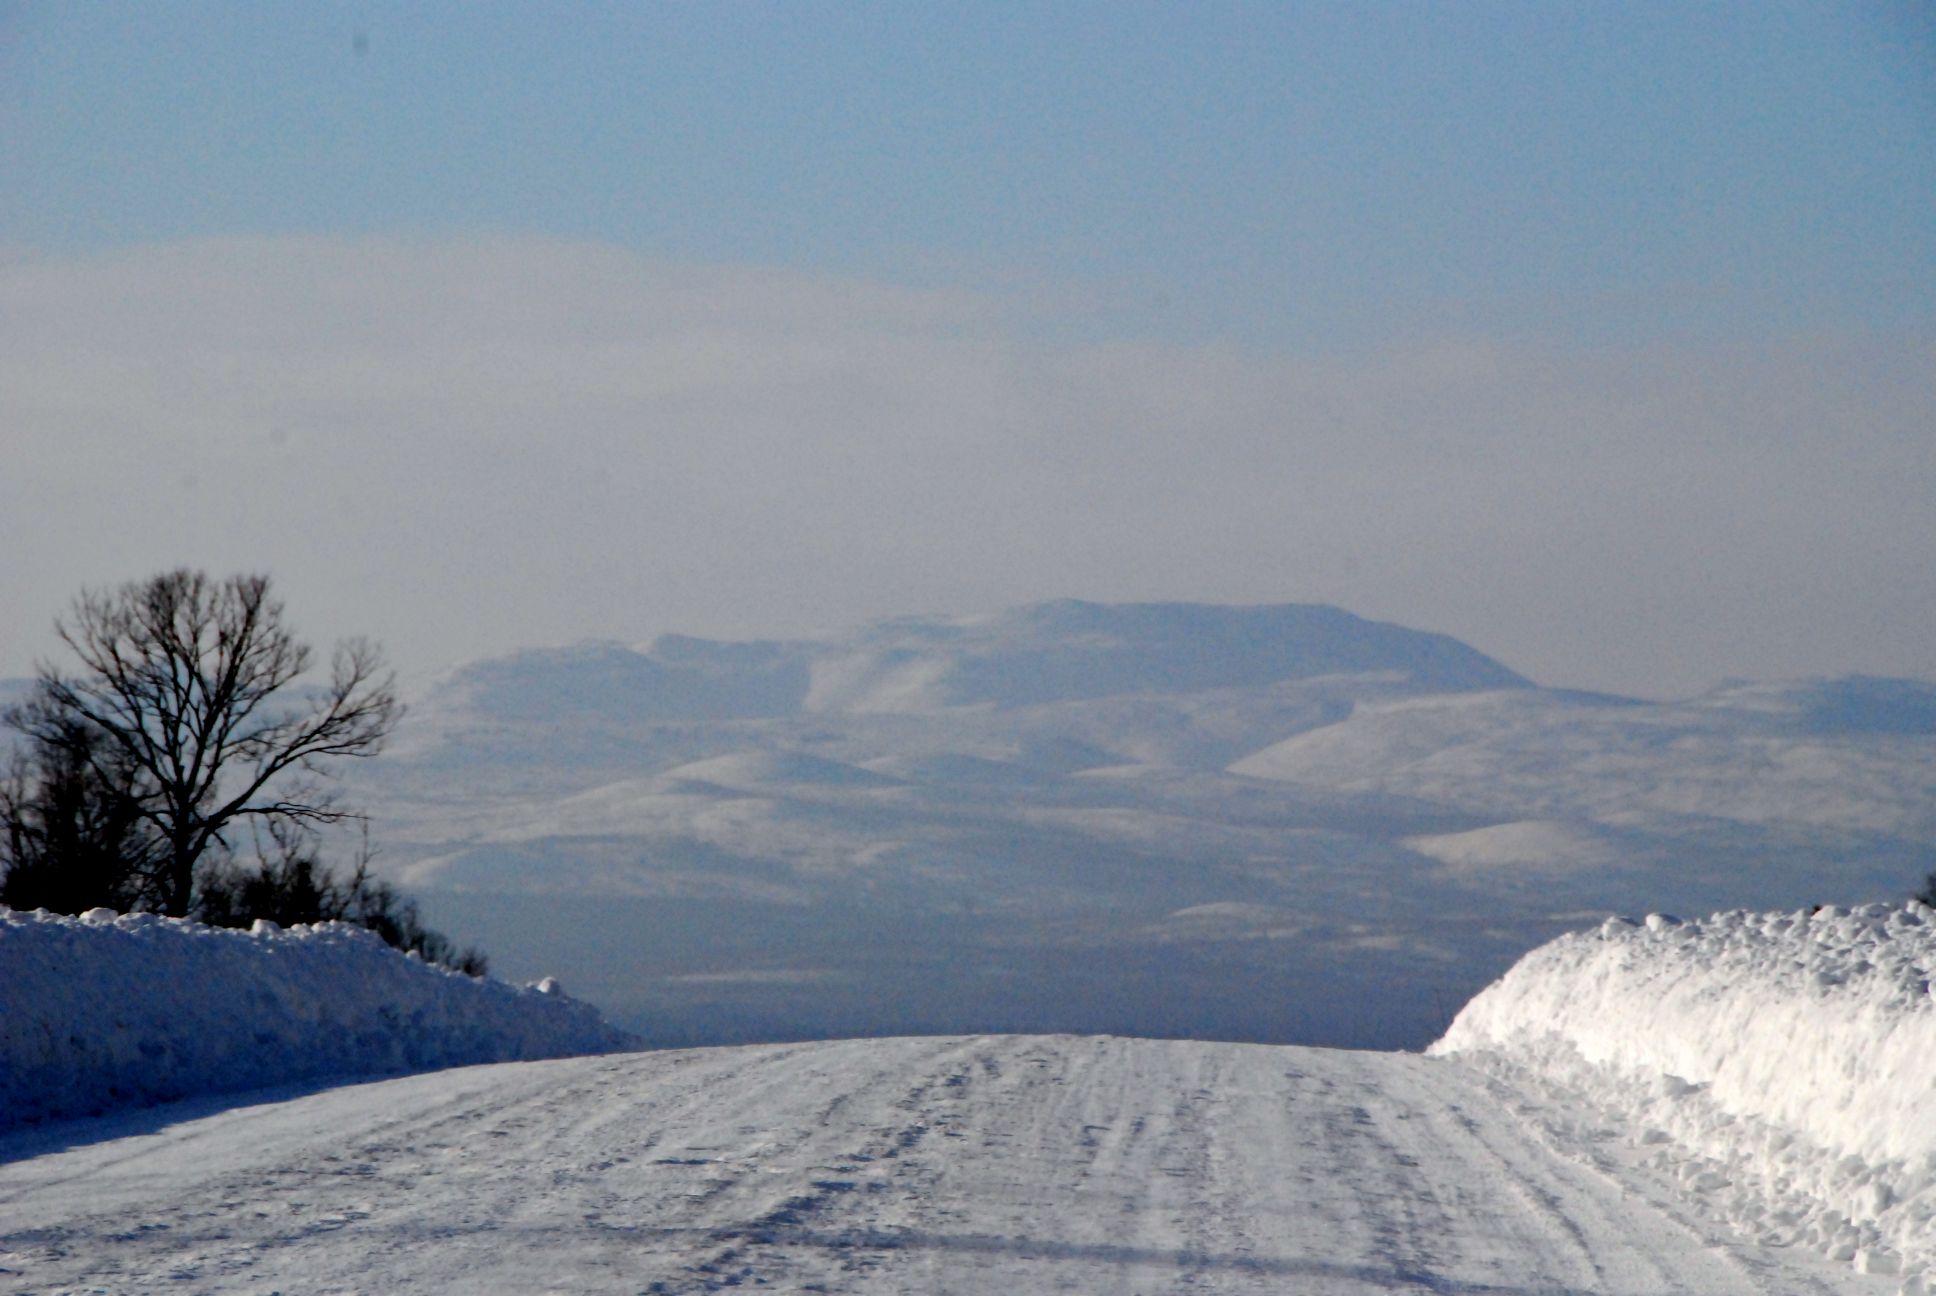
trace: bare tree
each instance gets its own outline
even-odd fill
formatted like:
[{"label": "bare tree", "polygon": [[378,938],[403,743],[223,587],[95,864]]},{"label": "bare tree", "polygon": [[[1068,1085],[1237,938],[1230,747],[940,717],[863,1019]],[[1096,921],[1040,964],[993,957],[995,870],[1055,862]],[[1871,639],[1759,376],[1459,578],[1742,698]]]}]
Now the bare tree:
[{"label": "bare tree", "polygon": [[21,712],[36,710],[36,736],[14,754],[0,782],[0,905],[77,914],[100,905],[123,911],[145,905],[159,843],[140,818],[138,789],[143,776],[94,728],[76,719],[45,711],[44,704],[30,702]]},{"label": "bare tree", "polygon": [[[335,647],[326,684],[299,685],[312,663],[312,651],[294,637],[264,575],[238,575],[216,582],[202,572],[179,569],[108,591],[85,591],[55,629],[85,667],[73,676],[42,665],[33,698],[5,718],[34,744],[78,752],[94,776],[132,796],[135,816],[158,843],[144,888],[160,913],[186,917],[193,902],[198,866],[212,849],[227,850],[229,830],[242,822],[314,825],[350,818],[323,781],[333,759],[375,755],[402,712],[378,650],[364,640],[347,640]],[[90,742],[76,746],[74,732],[89,734]]]}]

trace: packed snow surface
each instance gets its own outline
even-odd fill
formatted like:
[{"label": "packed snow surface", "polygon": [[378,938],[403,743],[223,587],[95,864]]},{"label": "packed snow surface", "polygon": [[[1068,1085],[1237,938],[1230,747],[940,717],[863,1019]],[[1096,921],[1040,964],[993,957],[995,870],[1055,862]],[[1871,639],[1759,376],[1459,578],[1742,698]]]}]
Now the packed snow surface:
[{"label": "packed snow surface", "polygon": [[264,922],[251,933],[144,915],[118,916],[100,909],[78,919],[0,909],[0,1128],[27,1121],[296,1081],[608,1051],[634,1042],[604,1024],[591,1006],[568,999],[551,983],[525,988],[449,972],[398,953],[365,929],[336,922],[286,931]]},{"label": "packed snow surface", "polygon": [[1936,1252],[1936,910],[1913,903],[1786,913],[1725,913],[1691,923],[1656,914],[1639,924],[1612,918],[1596,930],[1561,937],[1530,954],[1462,1011],[1432,1052],[1477,1062],[1508,1083],[1613,1121],[1642,1153],[1637,1161],[1677,1181],[1732,1226],[1769,1245],[1815,1248],[1868,1272],[1902,1274],[1904,1292],[1926,1291]]},{"label": "packed snow surface", "polygon": [[148,1111],[0,1137],[0,1291],[383,1293],[696,1293],[722,1290],[845,1293],[1258,1293],[1341,1296],[1396,1292],[1480,1296],[1813,1296],[1892,1292],[1897,1285],[1799,1251],[1741,1243],[1670,1196],[1609,1177],[1554,1145],[1500,1102],[1486,1076],[1451,1062],[1412,1055],[1098,1037],[998,1037],[850,1041],[633,1054],[453,1070],[271,1101],[188,1120]]}]

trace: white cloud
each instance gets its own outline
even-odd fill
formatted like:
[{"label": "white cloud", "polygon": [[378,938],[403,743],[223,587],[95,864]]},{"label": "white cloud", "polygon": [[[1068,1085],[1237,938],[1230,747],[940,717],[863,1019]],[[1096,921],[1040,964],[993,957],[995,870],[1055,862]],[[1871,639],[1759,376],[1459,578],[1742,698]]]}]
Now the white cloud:
[{"label": "white cloud", "polygon": [[180,563],[274,572],[299,623],[319,638],[368,631],[412,669],[519,645],[603,635],[791,633],[904,610],[973,610],[1044,596],[1322,601],[1463,636],[1541,679],[1642,691],[1692,690],[1722,675],[1858,670],[1936,675],[1936,475],[1928,445],[1936,372],[1928,342],[1802,337],[1777,350],[1551,352],[1484,338],[1444,338],[1348,358],[1131,339],[1058,343],[1042,298],[921,289],[741,266],[662,266],[610,247],[515,239],[427,242],[272,239],[153,246],[74,260],[16,255],[0,266],[0,530],[9,556],[0,674],[24,672],[75,589]]}]

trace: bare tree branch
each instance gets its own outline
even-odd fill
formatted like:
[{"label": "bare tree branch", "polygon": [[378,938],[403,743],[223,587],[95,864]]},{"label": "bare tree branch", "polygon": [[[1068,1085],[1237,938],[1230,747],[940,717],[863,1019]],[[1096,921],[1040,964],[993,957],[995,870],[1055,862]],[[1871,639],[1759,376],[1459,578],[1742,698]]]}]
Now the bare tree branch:
[{"label": "bare tree branch", "polygon": [[[216,583],[203,572],[179,569],[109,591],[85,591],[55,629],[86,669],[72,677],[43,665],[33,703],[7,716],[7,722],[31,736],[66,743],[95,778],[128,782],[130,812],[159,839],[151,887],[161,912],[185,916],[193,899],[198,864],[212,848],[226,845],[225,828],[240,819],[269,824],[330,823],[353,817],[314,783],[337,760],[375,755],[402,713],[378,649],[363,640],[347,640],[334,650],[328,683],[307,689],[296,686],[313,661],[310,648],[294,637],[264,575],[237,575]],[[91,735],[86,743],[63,737],[63,725]]]}]

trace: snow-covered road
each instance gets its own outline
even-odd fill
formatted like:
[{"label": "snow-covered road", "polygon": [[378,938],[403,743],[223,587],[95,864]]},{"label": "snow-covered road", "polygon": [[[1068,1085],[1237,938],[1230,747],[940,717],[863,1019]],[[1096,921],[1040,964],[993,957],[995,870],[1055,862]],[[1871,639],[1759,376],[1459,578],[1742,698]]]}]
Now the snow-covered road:
[{"label": "snow-covered road", "polygon": [[153,1113],[16,1132],[0,1141],[0,1292],[701,1292],[737,1286],[824,1292],[1294,1292],[1322,1296],[1372,1292],[1685,1294],[1879,1292],[1894,1284],[1828,1268],[1806,1255],[1747,1247],[1551,1149],[1458,1062],[1408,1055],[1102,1038],[989,1037],[879,1040],[609,1056],[464,1069],[330,1090],[181,1121]]}]

